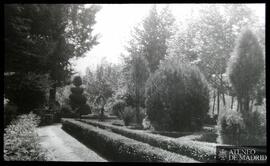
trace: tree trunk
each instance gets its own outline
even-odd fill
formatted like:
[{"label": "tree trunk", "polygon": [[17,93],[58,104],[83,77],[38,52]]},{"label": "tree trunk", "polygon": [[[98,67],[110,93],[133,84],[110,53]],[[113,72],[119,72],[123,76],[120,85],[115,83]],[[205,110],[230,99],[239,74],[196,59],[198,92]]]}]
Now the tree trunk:
[{"label": "tree trunk", "polygon": [[225,94],[223,93],[222,92],[223,101],[223,105],[226,106]]},{"label": "tree trunk", "polygon": [[249,106],[250,100],[249,96],[247,96],[244,98],[243,109],[243,114],[245,114],[249,113]]},{"label": "tree trunk", "polygon": [[56,84],[53,84],[50,90],[49,95],[49,104],[54,104],[56,100]]},{"label": "tree trunk", "polygon": [[243,112],[243,101],[241,97],[239,100],[239,110],[242,114]]},{"label": "tree trunk", "polygon": [[214,116],[215,103],[216,99],[216,94],[214,90],[213,100],[214,98],[212,110],[212,115]]},{"label": "tree trunk", "polygon": [[217,94],[217,115],[219,115],[220,109],[220,93],[218,89]]},{"label": "tree trunk", "polygon": [[234,96],[231,96],[231,109],[233,109],[234,100]]},{"label": "tree trunk", "polygon": [[250,111],[254,110],[253,109],[253,106],[254,100],[253,99],[251,100]]},{"label": "tree trunk", "polygon": [[241,101],[237,100],[237,113],[239,111],[240,107],[240,102]]},{"label": "tree trunk", "polygon": [[140,101],[139,93],[139,89],[140,88],[136,87],[136,101],[137,99],[136,104],[136,123],[139,124],[140,124],[139,120],[140,122],[139,117],[139,113],[140,109],[139,111]]}]

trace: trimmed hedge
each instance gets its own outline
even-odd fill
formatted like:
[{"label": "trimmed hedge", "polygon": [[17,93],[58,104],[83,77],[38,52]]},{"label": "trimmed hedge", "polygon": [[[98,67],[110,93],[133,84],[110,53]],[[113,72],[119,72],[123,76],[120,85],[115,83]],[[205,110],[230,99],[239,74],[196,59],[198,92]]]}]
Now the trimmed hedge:
[{"label": "trimmed hedge", "polygon": [[111,125],[93,121],[89,120],[83,120],[83,119],[79,121],[81,121],[104,129],[108,129],[114,132],[122,135],[148,144],[166,150],[183,155],[184,155],[203,162],[215,162],[216,154],[216,148],[217,144],[215,143],[211,143],[195,141],[185,140],[179,140],[179,141],[175,139],[153,134],[140,131],[131,130],[126,128]]},{"label": "trimmed hedge", "polygon": [[140,142],[102,129],[94,127],[88,124],[72,119],[62,119],[63,129],[76,137],[81,141],[97,151],[103,155],[108,159],[114,161],[122,161],[143,162],[147,161],[156,162],[199,162],[187,157],[166,151],[149,145],[145,143]]}]

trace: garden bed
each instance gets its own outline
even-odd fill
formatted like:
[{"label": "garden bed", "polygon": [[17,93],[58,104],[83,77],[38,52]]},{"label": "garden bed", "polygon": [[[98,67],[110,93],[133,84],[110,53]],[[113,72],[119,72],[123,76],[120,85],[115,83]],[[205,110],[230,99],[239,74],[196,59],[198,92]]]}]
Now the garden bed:
[{"label": "garden bed", "polygon": [[190,157],[203,162],[215,162],[216,152],[216,148],[217,144],[213,143],[203,142],[188,140],[179,140],[159,135],[148,133],[142,130],[143,131],[137,130],[132,130],[122,127],[114,126],[112,125],[91,120],[81,120],[81,121],[95,126],[103,129],[107,129],[111,130],[111,131],[122,135],[148,144],[166,150],[183,155]]},{"label": "garden bed", "polygon": [[143,162],[147,161],[156,162],[185,162],[183,163],[190,162],[199,162],[195,160],[188,157],[173,153],[159,148],[153,147],[145,143],[140,142],[117,134],[112,132],[107,131],[73,119],[62,119],[63,129],[80,140],[81,141],[92,148],[93,148],[99,153],[107,157],[108,160],[114,161]]}]

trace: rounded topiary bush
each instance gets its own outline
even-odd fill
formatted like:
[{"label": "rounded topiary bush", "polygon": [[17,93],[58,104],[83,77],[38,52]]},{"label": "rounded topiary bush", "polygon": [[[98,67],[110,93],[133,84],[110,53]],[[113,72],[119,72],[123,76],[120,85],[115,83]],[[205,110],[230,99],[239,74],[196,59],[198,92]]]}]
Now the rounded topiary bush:
[{"label": "rounded topiary bush", "polygon": [[71,89],[71,93],[75,94],[80,95],[83,93],[83,88],[79,87],[71,87],[70,91]]},{"label": "rounded topiary bush", "polygon": [[217,141],[220,143],[224,144],[239,145],[243,139],[243,137],[245,130],[245,126],[243,118],[240,112],[238,112],[234,110],[228,110],[221,114],[218,120],[218,132],[219,136]]},{"label": "rounded topiary bush", "polygon": [[82,80],[80,76],[75,76],[73,80],[73,84],[77,87],[82,85]]},{"label": "rounded topiary bush", "polygon": [[153,75],[151,75],[147,82],[146,89],[146,105],[147,113],[148,117],[151,122],[152,126],[157,130],[180,131],[193,131],[201,129],[209,108],[209,92],[208,85],[204,77],[198,69],[194,66],[180,63],[182,62],[171,60],[165,60],[159,67]]},{"label": "rounded topiary bush", "polygon": [[69,103],[71,107],[72,111],[75,114],[72,116],[80,116],[85,114],[89,114],[91,113],[91,109],[87,104],[87,99],[83,93],[83,88],[81,87],[82,83],[82,80],[80,76],[75,76],[73,80],[73,85],[76,87],[71,87],[70,90],[71,90],[71,94],[69,96]]}]

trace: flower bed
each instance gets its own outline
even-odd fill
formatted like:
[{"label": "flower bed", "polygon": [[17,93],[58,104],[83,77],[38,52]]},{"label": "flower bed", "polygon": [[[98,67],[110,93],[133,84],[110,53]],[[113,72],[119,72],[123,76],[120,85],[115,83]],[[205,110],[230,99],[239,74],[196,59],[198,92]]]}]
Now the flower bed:
[{"label": "flower bed", "polygon": [[39,161],[43,161],[47,159],[45,152],[40,146],[38,143],[38,136],[36,132],[35,133],[35,129],[38,123],[38,119],[36,115],[31,113],[29,115],[25,115],[19,116],[17,120],[12,121],[10,125],[9,124],[5,130],[4,137],[4,160],[9,161],[16,161],[20,160],[25,161],[25,160],[29,161],[29,160],[33,161],[35,160]]},{"label": "flower bed", "polygon": [[143,162],[147,161],[156,162],[199,162],[190,158],[161,149],[151,146],[145,143],[139,142],[135,140],[104,130],[90,125],[82,122],[71,119],[62,119],[63,129],[69,133],[74,136],[87,145],[94,149],[99,153],[103,155],[108,159],[112,161],[129,161]]},{"label": "flower bed", "polygon": [[215,162],[216,152],[216,145],[218,144],[213,143],[201,142],[197,141],[185,140],[179,140],[159,135],[148,133],[144,131],[136,131],[132,130],[122,127],[114,126],[109,124],[101,123],[96,121],[90,120],[83,120],[83,119],[80,121],[90,124],[104,129],[108,129],[114,132],[122,135],[142,142],[147,143],[150,145],[170,151],[176,153],[190,157],[203,162]]}]

